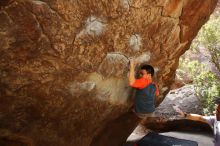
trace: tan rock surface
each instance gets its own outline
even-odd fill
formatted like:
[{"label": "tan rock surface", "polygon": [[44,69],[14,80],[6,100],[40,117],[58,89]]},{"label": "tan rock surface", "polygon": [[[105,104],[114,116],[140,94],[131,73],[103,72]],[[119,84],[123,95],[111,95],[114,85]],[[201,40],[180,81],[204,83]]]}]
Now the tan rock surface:
[{"label": "tan rock surface", "polygon": [[119,146],[126,138],[135,126],[137,121],[136,117],[129,110],[132,105],[132,92],[127,84],[128,58],[135,57],[141,63],[145,62],[153,65],[157,71],[155,78],[159,86],[161,93],[157,103],[161,102],[167,93],[174,78],[179,56],[185,52],[201,26],[207,21],[216,4],[217,0],[68,0],[0,0],[0,7],[0,130],[0,144],[11,145],[16,142],[17,145],[50,146],[54,145],[59,146],[75,145],[82,146],[108,146],[108,144],[103,144],[107,139],[115,142],[111,143]]}]

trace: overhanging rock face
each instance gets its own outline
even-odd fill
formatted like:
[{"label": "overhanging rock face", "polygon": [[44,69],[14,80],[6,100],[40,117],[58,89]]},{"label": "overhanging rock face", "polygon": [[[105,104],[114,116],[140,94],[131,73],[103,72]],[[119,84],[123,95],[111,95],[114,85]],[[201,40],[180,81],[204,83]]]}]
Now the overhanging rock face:
[{"label": "overhanging rock face", "polygon": [[[178,63],[179,56],[185,52],[200,28],[208,19],[216,4],[217,0],[68,0],[1,0],[0,5],[0,128],[0,144],[10,145],[59,146],[76,145],[80,146],[99,145],[109,146],[103,143],[107,140],[114,139],[114,145],[120,145],[136,124],[137,120],[133,114],[128,112],[132,105],[132,92],[127,83],[128,58],[134,57],[141,63],[148,63],[154,66],[157,72],[155,77],[160,89],[161,94],[158,99],[158,103],[162,100],[168,91],[173,80]],[[108,137],[103,138],[106,132]],[[121,132],[123,127],[127,129]]]}]

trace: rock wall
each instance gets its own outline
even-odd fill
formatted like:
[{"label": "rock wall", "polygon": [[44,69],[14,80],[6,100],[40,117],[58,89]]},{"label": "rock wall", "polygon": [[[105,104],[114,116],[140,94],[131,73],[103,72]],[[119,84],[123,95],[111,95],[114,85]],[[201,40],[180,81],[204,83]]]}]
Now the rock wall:
[{"label": "rock wall", "polygon": [[132,91],[127,85],[128,58],[135,58],[141,63],[148,63],[154,66],[156,71],[155,79],[160,89],[160,95],[157,100],[159,104],[169,90],[170,86],[174,79],[179,57],[188,49],[192,40],[196,35],[201,26],[207,21],[218,0],[99,0],[1,0],[0,6],[0,130],[0,145],[13,145],[50,146],[54,145],[61,146],[71,145],[86,146],[92,145],[97,146],[105,145],[106,140],[114,139],[114,144],[119,146],[137,124],[138,120],[130,111],[132,104]]}]

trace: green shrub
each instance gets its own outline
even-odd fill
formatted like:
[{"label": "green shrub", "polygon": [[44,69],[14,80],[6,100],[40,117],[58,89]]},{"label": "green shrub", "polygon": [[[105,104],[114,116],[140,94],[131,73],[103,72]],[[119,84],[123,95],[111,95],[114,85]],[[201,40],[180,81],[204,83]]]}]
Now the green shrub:
[{"label": "green shrub", "polygon": [[193,79],[199,74],[205,70],[205,65],[200,63],[199,61],[195,60],[191,60],[187,58],[183,59],[184,58],[180,58],[179,63],[179,68],[177,70],[177,77],[182,80],[184,80],[184,78],[187,78],[191,80],[195,80]]},{"label": "green shrub", "polygon": [[212,115],[215,110],[215,105],[213,101],[214,97],[219,96],[220,94],[220,85],[218,80],[215,75],[215,74],[210,71],[205,71],[207,72],[202,72],[197,76],[194,79],[194,85],[197,96],[199,96],[203,105],[203,110],[206,115]]},{"label": "green shrub", "polygon": [[203,54],[203,55],[208,57],[211,64],[216,68],[216,72],[211,72],[210,68],[205,67],[210,65],[205,65],[196,60],[191,60],[185,56],[186,57],[180,59],[179,63],[179,67],[177,71],[177,77],[181,79],[182,79],[187,76],[188,77],[193,80],[193,82],[197,96],[200,97],[202,105],[203,105],[203,110],[206,115],[212,115],[215,110],[215,105],[213,101],[213,98],[217,96],[220,97],[220,28],[219,30],[220,22],[220,17],[218,12],[216,11],[218,13],[214,13],[211,17],[209,21],[203,26],[197,36],[194,40],[191,46],[190,51],[194,53],[197,51],[199,54],[200,48],[206,48],[208,52],[208,54]]}]

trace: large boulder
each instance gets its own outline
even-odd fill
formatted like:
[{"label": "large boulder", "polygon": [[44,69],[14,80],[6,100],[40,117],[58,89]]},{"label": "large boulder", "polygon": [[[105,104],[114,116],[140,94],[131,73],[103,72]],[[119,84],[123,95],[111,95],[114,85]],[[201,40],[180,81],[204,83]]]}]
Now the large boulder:
[{"label": "large boulder", "polygon": [[160,94],[157,100],[159,104],[168,92],[174,79],[179,57],[188,49],[193,39],[202,25],[207,21],[218,0],[68,0],[0,0],[0,7],[0,131],[0,145],[63,146],[69,145],[82,146],[106,146],[111,145],[120,146],[136,125],[138,120],[131,110],[133,104],[132,97],[133,93],[127,84],[128,58],[135,58],[141,63],[147,63],[153,65],[156,71],[155,80],[159,84]]}]

